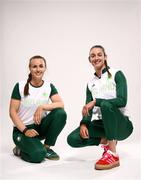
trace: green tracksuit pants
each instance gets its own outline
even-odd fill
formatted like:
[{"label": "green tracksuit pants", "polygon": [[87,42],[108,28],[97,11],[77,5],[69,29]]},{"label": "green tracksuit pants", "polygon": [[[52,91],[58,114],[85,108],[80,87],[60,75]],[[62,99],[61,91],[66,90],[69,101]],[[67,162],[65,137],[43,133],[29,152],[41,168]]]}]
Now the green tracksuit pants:
[{"label": "green tracksuit pants", "polygon": [[89,139],[85,139],[81,138],[80,133],[80,126],[71,133],[69,135],[67,138],[67,141],[70,146],[75,147],[82,147],[94,145],[99,145],[102,137],[104,137],[108,139],[109,140],[123,140],[127,138],[132,132],[133,131],[133,127],[131,122],[128,117],[123,115],[119,109],[110,103],[105,101],[104,100],[101,104],[101,108],[102,118],[101,120],[94,120],[88,124],[90,125],[87,126],[89,133]]},{"label": "green tracksuit pants", "polygon": [[46,149],[42,143],[41,140],[45,140],[45,142],[44,143],[50,146],[54,146],[58,136],[64,127],[66,122],[66,113],[63,109],[59,108],[52,110],[47,116],[43,118],[40,125],[31,124],[26,126],[30,129],[35,129],[39,134],[39,136],[33,137],[28,137],[26,136],[20,131],[15,127],[14,126],[13,133],[13,139],[15,144],[20,148],[21,152],[21,158],[26,161],[31,162],[38,163],[42,161],[45,158],[46,154]]}]

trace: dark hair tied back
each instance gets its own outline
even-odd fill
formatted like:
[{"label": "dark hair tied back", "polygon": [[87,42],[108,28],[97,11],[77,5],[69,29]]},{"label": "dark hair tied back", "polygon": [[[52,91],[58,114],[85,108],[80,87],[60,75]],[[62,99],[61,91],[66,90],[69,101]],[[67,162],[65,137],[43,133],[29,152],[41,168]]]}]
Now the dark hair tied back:
[{"label": "dark hair tied back", "polygon": [[110,72],[109,71],[108,64],[107,66],[107,61],[105,59],[105,63],[107,74],[108,72],[108,77],[111,78],[112,76]]},{"label": "dark hair tied back", "polygon": [[31,72],[28,76],[28,78],[24,88],[24,96],[28,96],[29,94],[29,82],[31,81],[32,77]]}]

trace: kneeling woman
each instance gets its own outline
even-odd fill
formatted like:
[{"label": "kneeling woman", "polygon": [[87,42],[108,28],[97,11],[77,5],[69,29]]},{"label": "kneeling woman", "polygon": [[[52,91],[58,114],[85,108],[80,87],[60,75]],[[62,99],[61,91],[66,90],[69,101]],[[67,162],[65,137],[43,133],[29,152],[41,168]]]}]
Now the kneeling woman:
[{"label": "kneeling woman", "polygon": [[[17,156],[21,157],[22,159],[26,161],[35,163],[39,163],[46,158],[54,160],[59,160],[59,155],[52,150],[49,146],[54,146],[58,136],[64,127],[66,122],[66,113],[64,110],[64,105],[54,85],[49,82],[42,79],[45,71],[46,71],[46,61],[43,57],[39,56],[35,56],[30,59],[29,68],[30,72],[27,81],[21,81],[16,84],[13,90],[10,103],[10,116],[14,124],[13,133],[13,139],[16,146],[13,150],[13,153]],[[44,144],[40,141],[44,139]]]}]

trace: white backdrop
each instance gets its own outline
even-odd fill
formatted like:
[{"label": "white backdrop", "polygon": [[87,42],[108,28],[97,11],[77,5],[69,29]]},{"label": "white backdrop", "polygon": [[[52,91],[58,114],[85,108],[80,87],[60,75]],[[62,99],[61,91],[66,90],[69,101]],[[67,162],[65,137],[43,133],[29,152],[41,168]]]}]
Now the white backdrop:
[{"label": "white backdrop", "polygon": [[64,101],[66,111],[68,116],[66,126],[59,137],[56,145],[58,148],[61,146],[69,148],[66,142],[66,137],[72,130],[78,126],[81,119],[81,110],[85,100],[85,92],[87,80],[93,75],[93,69],[90,65],[87,58],[88,56],[89,50],[93,45],[100,44],[104,46],[108,56],[108,62],[110,66],[123,70],[128,80],[129,99],[128,104],[134,127],[134,132],[130,138],[126,141],[131,142],[138,141],[141,137],[140,126],[141,128],[140,102],[141,98],[140,93],[140,57],[139,50],[141,50],[140,41],[141,41],[140,24],[141,17],[140,12],[140,2],[135,0],[128,0],[110,1],[106,0],[96,1],[95,0],[67,1],[56,0],[50,1],[46,0],[42,1],[36,0],[35,1],[21,0],[17,1],[11,0],[0,1],[1,19],[0,17],[1,24],[0,33],[1,45],[0,43],[1,75],[0,91],[1,99],[1,121],[2,143],[4,148],[13,147],[12,136],[12,123],[9,117],[9,101],[14,84],[21,79],[27,79],[28,71],[28,61],[31,56],[38,54],[45,57],[47,61],[48,69],[45,78],[50,78],[57,88]]}]

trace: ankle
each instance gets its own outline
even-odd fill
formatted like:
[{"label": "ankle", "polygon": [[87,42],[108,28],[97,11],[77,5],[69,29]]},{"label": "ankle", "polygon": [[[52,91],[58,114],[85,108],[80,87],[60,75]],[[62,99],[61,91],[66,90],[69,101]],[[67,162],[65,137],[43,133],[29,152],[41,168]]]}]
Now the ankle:
[{"label": "ankle", "polygon": [[114,153],[116,153],[116,140],[110,140],[109,142],[108,140],[109,146],[109,150],[113,152]]},{"label": "ankle", "polygon": [[108,145],[108,140],[105,138],[101,138],[100,144],[107,145]]},{"label": "ankle", "polygon": [[49,150],[50,146],[46,144],[45,144],[44,143],[45,148],[48,148]]}]

